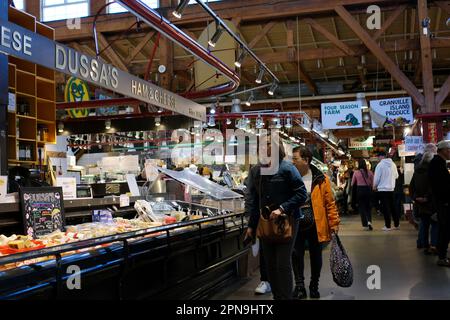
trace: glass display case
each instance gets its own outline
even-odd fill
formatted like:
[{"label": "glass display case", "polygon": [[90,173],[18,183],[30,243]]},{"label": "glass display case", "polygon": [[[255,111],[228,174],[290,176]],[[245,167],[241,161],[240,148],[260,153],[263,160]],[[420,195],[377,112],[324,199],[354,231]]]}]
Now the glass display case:
[{"label": "glass display case", "polygon": [[244,208],[244,200],[242,195],[199,175],[188,169],[181,171],[170,170],[158,167],[160,174],[150,187],[150,190],[154,189],[152,185],[157,185],[160,189],[162,184],[166,185],[162,189],[166,190],[165,194],[149,194],[147,198],[154,201],[169,200],[177,200],[180,204],[180,200],[184,205],[188,204],[191,210],[195,209],[200,211],[203,206],[204,213],[210,212],[207,216],[215,212],[220,214],[232,212],[243,212]]}]

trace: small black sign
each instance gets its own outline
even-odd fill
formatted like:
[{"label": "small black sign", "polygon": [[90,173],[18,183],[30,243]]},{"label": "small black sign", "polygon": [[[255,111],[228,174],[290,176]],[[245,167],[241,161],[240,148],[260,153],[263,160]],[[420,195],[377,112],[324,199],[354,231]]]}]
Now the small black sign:
[{"label": "small black sign", "polygon": [[57,230],[64,231],[65,221],[64,213],[63,192],[61,187],[45,187],[31,188],[25,187],[20,190],[21,211],[23,217],[25,234],[35,238],[51,233]]}]

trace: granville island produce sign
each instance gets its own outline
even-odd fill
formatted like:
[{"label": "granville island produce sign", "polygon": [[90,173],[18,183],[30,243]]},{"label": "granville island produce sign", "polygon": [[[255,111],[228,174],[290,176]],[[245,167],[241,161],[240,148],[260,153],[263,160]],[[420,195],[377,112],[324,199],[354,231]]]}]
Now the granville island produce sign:
[{"label": "granville island produce sign", "polygon": [[154,85],[149,82],[127,73],[94,57],[86,55],[19,26],[4,20],[0,20],[0,52],[9,55],[49,68],[86,81],[98,86],[153,105],[202,121],[206,121],[206,107],[177,95],[169,91]]},{"label": "granville island produce sign", "polygon": [[413,115],[412,105],[412,101],[411,97],[403,97],[399,98],[395,98],[378,100],[371,100],[370,103],[372,122],[372,128],[395,126],[401,126],[408,125],[412,124],[414,120]]}]

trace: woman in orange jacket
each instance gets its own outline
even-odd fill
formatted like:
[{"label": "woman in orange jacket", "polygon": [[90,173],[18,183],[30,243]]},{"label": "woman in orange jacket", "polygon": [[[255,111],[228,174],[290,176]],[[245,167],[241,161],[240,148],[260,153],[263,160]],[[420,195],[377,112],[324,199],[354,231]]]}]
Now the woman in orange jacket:
[{"label": "woman in orange jacket", "polygon": [[332,193],[330,180],[321,171],[311,164],[313,155],[309,149],[302,147],[298,147],[293,149],[293,160],[294,164],[300,172],[310,198],[309,208],[302,207],[304,211],[312,209],[314,217],[314,223],[308,228],[304,230],[299,230],[295,245],[295,250],[293,256],[293,266],[296,284],[294,294],[294,298],[299,299],[305,299],[307,295],[304,282],[304,256],[307,241],[310,254],[311,272],[311,279],[309,287],[310,291],[310,298],[320,299],[320,294],[318,290],[319,279],[322,266],[322,244],[331,240],[331,232],[337,233],[339,227],[340,219]]}]

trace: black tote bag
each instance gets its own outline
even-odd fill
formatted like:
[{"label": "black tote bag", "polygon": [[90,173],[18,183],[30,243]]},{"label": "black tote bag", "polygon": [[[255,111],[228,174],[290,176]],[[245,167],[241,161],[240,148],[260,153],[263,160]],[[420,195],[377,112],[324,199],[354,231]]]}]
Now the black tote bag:
[{"label": "black tote bag", "polygon": [[334,282],[341,287],[350,287],[353,282],[353,270],[351,262],[337,234],[333,233],[332,238],[330,258],[330,266]]}]

